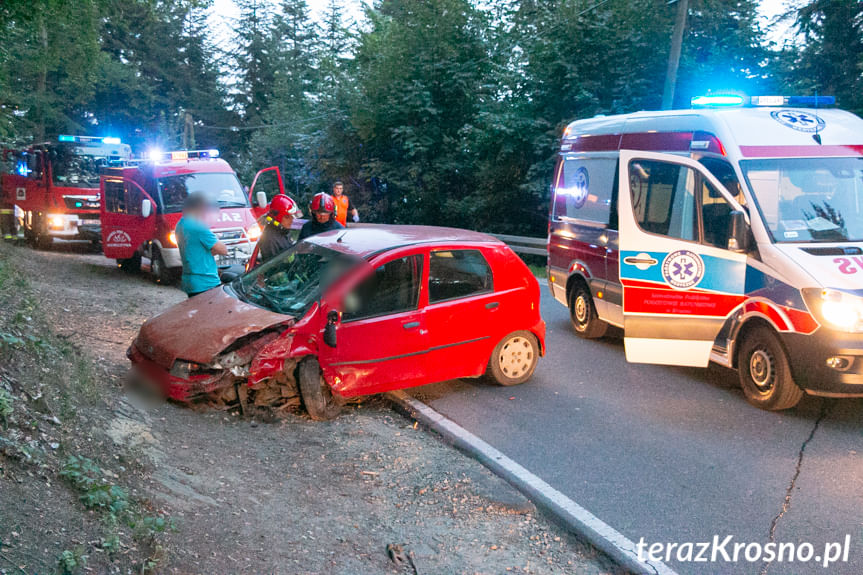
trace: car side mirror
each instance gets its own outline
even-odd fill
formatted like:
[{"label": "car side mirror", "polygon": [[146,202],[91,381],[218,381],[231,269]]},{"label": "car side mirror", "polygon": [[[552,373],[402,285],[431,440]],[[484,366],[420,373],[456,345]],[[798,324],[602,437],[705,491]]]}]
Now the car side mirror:
[{"label": "car side mirror", "polygon": [[152,202],[148,199],[143,199],[141,206],[141,215],[143,218],[147,218],[151,215],[152,209]]},{"label": "car side mirror", "polygon": [[337,347],[337,331],[336,326],[339,321],[340,313],[336,310],[330,310],[327,315],[327,323],[324,330],[323,340],[326,345],[333,348]]},{"label": "car side mirror", "polygon": [[728,242],[727,249],[734,252],[745,253],[749,251],[750,244],[749,240],[750,236],[749,231],[744,212],[739,210],[735,210],[730,213]]},{"label": "car side mirror", "polygon": [[268,204],[267,199],[266,193],[262,191],[256,192],[256,199],[257,203],[260,208],[266,208]]}]

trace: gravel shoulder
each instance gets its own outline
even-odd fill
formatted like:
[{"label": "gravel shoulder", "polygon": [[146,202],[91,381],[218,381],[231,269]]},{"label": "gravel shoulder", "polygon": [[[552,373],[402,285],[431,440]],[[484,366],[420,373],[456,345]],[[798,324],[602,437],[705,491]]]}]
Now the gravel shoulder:
[{"label": "gravel shoulder", "polygon": [[[129,393],[122,388],[128,366],[124,353],[142,321],[186,297],[177,288],[153,285],[144,275],[126,275],[103,257],[66,243],[44,253],[21,246],[0,246],[0,258],[30,279],[42,313],[59,337],[71,342],[92,365],[99,400],[85,409],[89,437],[75,440],[91,444],[127,487],[132,497],[175,526],[141,551],[154,558],[153,573],[308,573],[356,575],[390,573],[576,573],[580,574],[621,573],[604,555],[555,526],[518,493],[486,469],[390,410],[386,402],[374,398],[349,408],[334,422],[318,423],[298,414],[273,421],[249,420],[230,412],[196,411]],[[73,539],[107,571],[127,572],[133,562],[101,553],[92,542],[94,515],[82,507],[77,515],[74,493],[49,480],[51,499],[39,498],[46,482],[14,481],[0,475],[0,544],[13,538],[5,530],[19,524],[13,544],[0,550],[20,563],[28,556],[41,557],[40,565],[55,564],[53,556]],[[49,516],[62,499],[64,530],[47,538],[33,527],[39,522],[16,520],[22,515]],[[7,506],[11,486],[20,492],[23,485],[34,491],[15,509]],[[15,477],[26,476],[23,463],[5,462]],[[7,562],[0,572],[15,572]]]}]

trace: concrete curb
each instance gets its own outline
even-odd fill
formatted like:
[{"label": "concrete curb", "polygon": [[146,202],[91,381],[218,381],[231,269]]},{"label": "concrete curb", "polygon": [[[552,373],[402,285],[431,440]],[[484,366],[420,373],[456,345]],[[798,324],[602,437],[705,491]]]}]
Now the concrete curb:
[{"label": "concrete curb", "polygon": [[486,442],[471,433],[422,402],[401,391],[395,391],[387,394],[398,410],[435,431],[452,445],[476,459],[525,495],[539,507],[550,513],[568,529],[605,553],[621,566],[638,575],[678,575],[675,571],[663,563],[648,560],[643,562],[638,559],[636,544],[557,490]]}]

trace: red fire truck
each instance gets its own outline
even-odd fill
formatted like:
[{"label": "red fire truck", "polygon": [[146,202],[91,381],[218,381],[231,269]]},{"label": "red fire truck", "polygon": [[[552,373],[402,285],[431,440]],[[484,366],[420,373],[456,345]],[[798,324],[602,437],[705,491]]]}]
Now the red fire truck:
[{"label": "red fire truck", "polygon": [[125,163],[131,156],[131,148],[116,138],[60,135],[56,142],[42,143],[19,149],[7,149],[3,151],[3,173],[0,177],[0,204],[17,207],[23,214],[23,227],[26,238],[41,247],[48,247],[55,238],[92,240],[95,244],[100,240],[99,221],[99,188],[100,170],[107,166]]},{"label": "red fire truck", "polygon": [[150,153],[149,160],[131,162],[127,166],[105,168],[101,182],[101,229],[103,250],[106,257],[116,259],[120,268],[126,271],[138,271],[144,258],[150,261],[150,272],[158,283],[172,283],[183,269],[174,230],[182,214],[183,203],[188,195],[195,192],[204,192],[220,207],[209,225],[219,239],[228,246],[229,255],[216,257],[220,268],[246,264],[262,231],[256,221],[266,208],[268,194],[262,191],[255,192],[266,179],[259,181],[259,175],[273,171],[280,193],[284,188],[280,172],[275,166],[258,172],[247,194],[230,165],[219,157],[218,150],[179,151]]}]

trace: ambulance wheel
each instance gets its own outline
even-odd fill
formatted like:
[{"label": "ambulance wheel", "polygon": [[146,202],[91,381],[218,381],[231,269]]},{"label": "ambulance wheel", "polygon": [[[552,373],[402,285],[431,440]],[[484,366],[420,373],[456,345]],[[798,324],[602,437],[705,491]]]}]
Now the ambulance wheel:
[{"label": "ambulance wheel", "polygon": [[298,371],[299,388],[303,403],[311,419],[318,421],[325,421],[334,419],[341,412],[341,404],[334,396],[330,387],[323,378],[318,360],[313,357],[308,357],[300,363]]},{"label": "ambulance wheel", "polygon": [[159,249],[154,247],[151,262],[151,273],[156,283],[163,285],[169,285],[173,283],[177,280],[177,275],[176,271],[168,267],[165,262],[163,257]]},{"label": "ambulance wheel", "polygon": [[805,394],[793,381],[787,355],[776,335],[768,327],[758,326],[747,332],[739,348],[738,357],[738,370],[741,386],[746,398],[752,405],[766,410],[777,411],[791,408],[797,405]]},{"label": "ambulance wheel", "polygon": [[141,256],[139,253],[135,253],[131,258],[125,259],[116,259],[119,268],[123,271],[127,273],[136,273],[140,271],[141,265]]},{"label": "ambulance wheel", "polygon": [[571,322],[577,334],[581,337],[587,339],[593,339],[603,337],[606,333],[608,328],[608,324],[599,318],[589,289],[585,284],[579,282],[573,289],[571,293],[569,305]]},{"label": "ambulance wheel", "polygon": [[486,372],[486,378],[502,386],[512,386],[521,384],[530,379],[536,368],[539,357],[539,350],[536,337],[528,331],[516,331],[503,338],[496,346],[489,361]]}]

